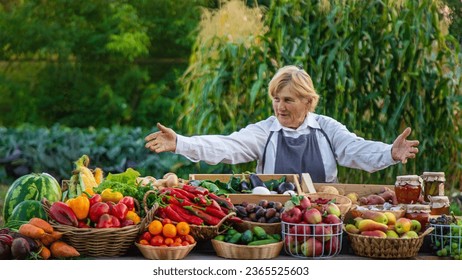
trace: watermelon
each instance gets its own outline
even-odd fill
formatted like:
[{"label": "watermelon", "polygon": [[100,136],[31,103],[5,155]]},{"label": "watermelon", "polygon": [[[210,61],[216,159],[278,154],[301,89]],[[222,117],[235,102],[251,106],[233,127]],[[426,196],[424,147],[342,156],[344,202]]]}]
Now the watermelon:
[{"label": "watermelon", "polygon": [[47,221],[48,219],[47,213],[45,211],[43,207],[41,202],[36,200],[27,200],[20,202],[13,210],[9,218],[9,221],[29,221],[31,218],[36,217],[43,219]]},{"label": "watermelon", "polygon": [[27,174],[15,180],[8,189],[4,200],[3,217],[6,223],[17,205],[24,201],[29,200],[41,201],[44,197],[51,203],[62,200],[62,190],[57,180],[49,174],[45,173],[30,173],[32,174]]}]

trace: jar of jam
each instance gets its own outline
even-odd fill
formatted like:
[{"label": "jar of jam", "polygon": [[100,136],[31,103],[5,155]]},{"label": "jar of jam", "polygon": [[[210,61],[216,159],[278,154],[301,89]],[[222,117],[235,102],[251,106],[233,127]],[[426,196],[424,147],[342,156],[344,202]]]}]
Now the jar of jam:
[{"label": "jar of jam", "polygon": [[416,220],[420,222],[421,226],[421,230],[419,231],[424,231],[426,228],[428,224],[430,215],[430,205],[422,204],[409,204],[411,205],[407,205],[407,207],[405,217],[412,220]]},{"label": "jar of jam", "polygon": [[424,197],[425,201],[430,201],[428,196],[444,196],[444,192],[445,174],[444,172],[425,172],[421,175],[424,185]]},{"label": "jar of jam", "polygon": [[421,177],[417,175],[406,175],[402,176],[397,176],[395,184],[395,192],[398,203],[405,204],[413,204],[417,203],[419,199],[422,194],[422,189],[423,185]]},{"label": "jar of jam", "polygon": [[431,210],[430,214],[433,215],[441,215],[445,214],[448,215],[449,213],[449,209],[450,205],[449,198],[446,196],[429,196]]}]

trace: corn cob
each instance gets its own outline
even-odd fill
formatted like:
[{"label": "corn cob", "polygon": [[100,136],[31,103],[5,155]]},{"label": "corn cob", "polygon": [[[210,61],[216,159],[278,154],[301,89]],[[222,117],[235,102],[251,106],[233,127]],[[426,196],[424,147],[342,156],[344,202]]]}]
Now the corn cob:
[{"label": "corn cob", "polygon": [[95,168],[94,172],[93,172],[95,180],[98,185],[103,181],[103,170],[101,168],[97,167],[98,168]]},{"label": "corn cob", "polygon": [[80,159],[75,162],[75,166],[76,166],[75,170],[78,172],[79,178],[79,182],[82,189],[84,190],[88,188],[93,188],[98,186],[98,185],[93,174],[91,170],[87,167],[90,161],[89,157],[87,155],[83,155]]}]

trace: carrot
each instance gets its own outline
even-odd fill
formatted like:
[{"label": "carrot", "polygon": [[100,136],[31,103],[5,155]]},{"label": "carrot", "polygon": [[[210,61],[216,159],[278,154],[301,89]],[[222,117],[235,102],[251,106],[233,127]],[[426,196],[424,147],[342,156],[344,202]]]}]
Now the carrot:
[{"label": "carrot", "polygon": [[45,231],[42,229],[34,225],[26,223],[27,224],[22,224],[19,229],[19,233],[24,235],[25,236],[35,239],[39,239],[45,235]]},{"label": "carrot", "polygon": [[78,257],[80,254],[74,247],[64,242],[59,240],[52,243],[50,247],[51,254],[53,257],[60,258]]},{"label": "carrot", "polygon": [[46,233],[51,233],[53,232],[53,228],[50,223],[40,218],[34,217],[29,220],[29,224],[31,224],[43,229]]},{"label": "carrot", "polygon": [[41,250],[39,254],[42,259],[45,260],[49,259],[51,257],[51,253],[50,249],[49,249],[45,246],[42,245]]}]

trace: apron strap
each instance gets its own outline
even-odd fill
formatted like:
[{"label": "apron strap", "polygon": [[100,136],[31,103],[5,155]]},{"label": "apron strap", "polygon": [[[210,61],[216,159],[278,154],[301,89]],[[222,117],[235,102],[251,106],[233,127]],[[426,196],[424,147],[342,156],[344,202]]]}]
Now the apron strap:
[{"label": "apron strap", "polygon": [[267,139],[267,141],[264,148],[264,152],[262,162],[262,173],[264,173],[264,169],[266,160],[266,153],[267,147],[274,132],[275,131],[271,131]]}]

